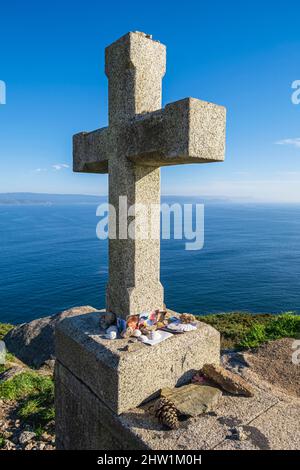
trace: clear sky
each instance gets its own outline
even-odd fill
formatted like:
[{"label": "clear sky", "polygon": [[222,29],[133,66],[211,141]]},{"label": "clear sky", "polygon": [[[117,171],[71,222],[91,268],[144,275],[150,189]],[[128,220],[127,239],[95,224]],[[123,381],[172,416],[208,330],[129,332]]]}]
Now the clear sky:
[{"label": "clear sky", "polygon": [[163,82],[163,104],[190,96],[227,106],[227,145],[225,162],[207,165],[186,165],[162,169],[162,193],[167,194],[210,195],[272,201],[300,201],[300,106],[292,103],[292,82],[300,79],[300,2],[234,1],[121,1],[117,0],[107,1],[17,1],[1,2],[0,55],[0,79],[7,84],[7,103],[0,106],[0,192],[30,191],[35,192],[97,194],[107,194],[107,175],[72,174],[72,135],[83,130],[92,130],[107,125],[107,81],[104,71],[104,47],[129,31],[144,31],[167,45],[167,73]]}]

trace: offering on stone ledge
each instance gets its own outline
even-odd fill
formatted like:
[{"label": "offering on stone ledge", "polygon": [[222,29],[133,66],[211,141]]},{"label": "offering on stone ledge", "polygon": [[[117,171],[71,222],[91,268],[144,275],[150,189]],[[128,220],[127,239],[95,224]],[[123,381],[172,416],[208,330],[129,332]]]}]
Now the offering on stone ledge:
[{"label": "offering on stone ledge", "polygon": [[170,323],[165,329],[168,331],[179,333],[183,333],[185,332],[197,330],[197,328],[196,326],[191,324],[192,323],[188,323],[172,322],[174,323]]},{"label": "offering on stone ledge", "polygon": [[155,333],[159,333],[159,336],[156,336],[155,339],[149,339],[151,338],[144,335],[141,335],[138,339],[144,343],[152,346],[158,344],[163,341],[173,336],[172,333],[169,333],[165,331],[161,331],[159,332],[153,332]]}]

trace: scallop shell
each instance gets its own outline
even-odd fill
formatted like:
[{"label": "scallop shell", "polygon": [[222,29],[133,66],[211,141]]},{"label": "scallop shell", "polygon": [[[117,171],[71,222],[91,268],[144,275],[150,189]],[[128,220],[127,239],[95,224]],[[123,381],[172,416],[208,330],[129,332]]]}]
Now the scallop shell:
[{"label": "scallop shell", "polygon": [[189,323],[177,323],[173,322],[175,323],[170,323],[167,328],[170,330],[182,332],[186,332],[196,330],[197,328],[197,327]]}]

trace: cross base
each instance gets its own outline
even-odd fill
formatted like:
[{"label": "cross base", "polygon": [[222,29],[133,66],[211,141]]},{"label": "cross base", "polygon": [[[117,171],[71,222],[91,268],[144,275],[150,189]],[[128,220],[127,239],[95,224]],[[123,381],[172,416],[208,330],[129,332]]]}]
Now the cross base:
[{"label": "cross base", "polygon": [[[72,423],[74,421],[72,407],[66,405],[68,393],[72,393],[72,386],[69,390],[62,385],[63,379],[59,371],[67,370],[72,379],[80,382],[82,386],[90,392],[104,409],[110,410],[111,415],[115,417],[141,404],[157,394],[162,387],[173,387],[190,381],[195,372],[200,369],[206,363],[219,363],[220,357],[220,335],[215,329],[208,325],[200,322],[198,330],[182,334],[177,334],[154,346],[138,343],[131,343],[126,339],[109,340],[99,334],[99,321],[101,313],[97,311],[65,319],[56,327],[56,346],[57,368],[56,380],[57,436],[64,447],[71,448],[78,437]],[[92,429],[83,429],[90,424],[83,424],[78,426],[78,432],[84,433],[92,439],[93,433]],[[73,407],[81,406],[82,397],[75,392]],[[69,434],[64,428],[69,422],[71,427]],[[80,420],[79,413],[75,413],[76,419]]]}]

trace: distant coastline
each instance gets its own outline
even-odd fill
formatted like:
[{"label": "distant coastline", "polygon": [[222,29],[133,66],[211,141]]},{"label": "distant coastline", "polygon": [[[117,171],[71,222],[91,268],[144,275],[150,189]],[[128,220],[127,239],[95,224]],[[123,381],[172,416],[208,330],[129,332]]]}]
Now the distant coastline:
[{"label": "distant coastline", "polygon": [[60,205],[65,204],[97,204],[107,199],[105,196],[82,195],[64,194],[35,193],[30,193],[19,192],[15,193],[0,193],[0,205],[18,205],[16,206],[25,205],[40,205],[44,206],[58,204]]},{"label": "distant coastline", "polygon": [[[53,205],[66,205],[89,204],[98,204],[107,201],[107,196],[95,195],[65,194],[37,193],[25,192],[13,192],[9,193],[0,193],[0,206],[13,206],[36,205],[46,206]],[[183,195],[162,195],[162,199],[166,202],[173,203],[177,202],[182,203],[194,202],[206,204],[255,204],[259,203],[258,201],[240,198],[240,199],[218,196],[197,195],[193,196]]]}]

